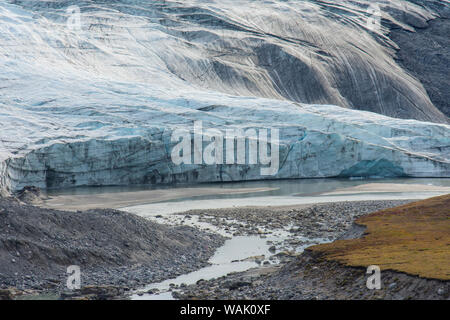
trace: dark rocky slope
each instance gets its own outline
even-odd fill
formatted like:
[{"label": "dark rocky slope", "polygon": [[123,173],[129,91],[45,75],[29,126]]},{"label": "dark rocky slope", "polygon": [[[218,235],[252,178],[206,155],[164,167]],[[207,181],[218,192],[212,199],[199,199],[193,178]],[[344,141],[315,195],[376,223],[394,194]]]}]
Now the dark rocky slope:
[{"label": "dark rocky slope", "polygon": [[[45,35],[43,39],[67,61],[76,61],[82,69],[99,71],[112,81],[119,74],[122,81],[148,82],[155,78],[168,79],[174,77],[207,91],[211,90],[239,96],[254,96],[314,104],[331,104],[354,109],[376,112],[393,117],[440,122],[449,121],[433,104],[420,82],[395,62],[394,57],[398,44],[388,37],[390,28],[412,31],[418,28],[425,28],[430,20],[445,15],[449,8],[448,1],[367,0],[315,1],[257,1],[151,1],[141,0],[125,1],[85,0],[81,1],[63,0],[9,0],[34,15],[65,27],[67,16],[66,9],[73,5],[79,6],[82,14],[81,21],[86,29],[81,44],[66,38],[54,40]],[[368,23],[377,20],[379,15],[383,19],[380,28],[372,29]],[[414,50],[425,43],[409,39],[405,48],[411,44]],[[59,100],[49,96],[45,104],[58,105]],[[154,67],[171,75],[154,74]],[[431,33],[444,34],[442,30],[430,29]],[[58,27],[52,27],[52,33],[57,34]],[[13,84],[6,83],[6,88],[14,88]],[[420,64],[425,68],[430,59]],[[128,63],[120,60],[124,54]],[[439,92],[446,87],[438,87]]]},{"label": "dark rocky slope", "polygon": [[113,285],[131,288],[161,280],[194,270],[206,265],[206,262],[223,240],[220,236],[207,234],[188,227],[173,228],[156,224],[132,214],[114,210],[96,210],[84,212],[67,212],[45,209],[23,204],[16,200],[0,198],[0,288],[16,287],[21,290],[26,289],[44,290],[53,288],[60,291],[65,289],[68,265],[80,265],[82,286],[91,285]]}]

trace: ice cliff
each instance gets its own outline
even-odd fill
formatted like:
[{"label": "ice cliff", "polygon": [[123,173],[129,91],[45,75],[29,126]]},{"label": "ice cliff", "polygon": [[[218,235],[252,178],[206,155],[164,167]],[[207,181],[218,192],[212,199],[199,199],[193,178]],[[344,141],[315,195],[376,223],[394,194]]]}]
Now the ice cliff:
[{"label": "ice cliff", "polygon": [[[387,176],[450,177],[450,126],[445,124],[448,120],[432,103],[419,81],[397,65],[394,59],[395,45],[389,38],[386,26],[377,31],[366,29],[368,1],[182,1],[47,1],[23,0],[0,2],[0,186],[3,190],[14,191],[29,185],[45,188],[91,185],[248,180],[252,179],[351,176]],[[280,130],[280,169],[276,175],[262,177],[257,165],[174,165],[170,159],[172,130],[183,128],[190,130],[195,120],[202,120],[205,128],[276,128]],[[401,0],[385,2],[384,18],[390,25],[402,28],[421,27],[438,14],[432,8]],[[65,10],[73,4],[81,8],[81,29],[68,28],[69,13]],[[393,117],[417,119],[406,120]]]}]

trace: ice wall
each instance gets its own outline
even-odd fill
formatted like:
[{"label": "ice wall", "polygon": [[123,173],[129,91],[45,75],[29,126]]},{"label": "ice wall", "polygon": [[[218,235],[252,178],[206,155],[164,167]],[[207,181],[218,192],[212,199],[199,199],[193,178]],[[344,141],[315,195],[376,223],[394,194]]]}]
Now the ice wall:
[{"label": "ice wall", "polygon": [[[344,7],[323,3],[319,6],[323,16],[316,16],[318,4],[295,1],[263,2],[258,16],[251,1],[246,1],[247,6],[237,7],[230,2],[190,1],[179,3],[168,1],[10,1],[0,3],[0,185],[3,190],[17,190],[29,185],[48,188],[88,185],[249,180],[253,179],[349,176],[382,176],[449,177],[450,129],[448,125],[412,120],[402,120],[348,108],[368,109],[392,115],[444,122],[445,117],[431,105],[422,86],[394,63],[391,44],[383,32],[370,36],[362,23],[354,24],[365,11],[351,7],[349,0]],[[276,128],[280,130],[280,168],[276,176],[260,176],[260,165],[173,165],[170,156],[172,131],[181,128],[191,129],[195,120],[202,120],[205,128]],[[82,8],[82,30],[67,28],[67,6],[77,4]],[[416,25],[434,16],[433,11],[411,4]],[[364,98],[357,105],[349,94],[353,92]],[[307,24],[296,24],[294,17],[303,17]],[[411,27],[398,19],[392,18],[392,23]],[[309,11],[302,5],[308,5],[316,11]],[[328,105],[330,101],[343,107]]]}]

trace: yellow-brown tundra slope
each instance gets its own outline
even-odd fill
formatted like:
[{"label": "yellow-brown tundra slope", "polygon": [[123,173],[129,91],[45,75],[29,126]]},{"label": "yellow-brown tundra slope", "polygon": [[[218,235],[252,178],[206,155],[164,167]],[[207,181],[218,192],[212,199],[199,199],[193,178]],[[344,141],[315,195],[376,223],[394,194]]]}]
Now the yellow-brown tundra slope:
[{"label": "yellow-brown tundra slope", "polygon": [[450,194],[436,197],[377,212],[357,219],[356,223],[368,227],[362,239],[338,240],[333,243],[318,245],[307,249],[317,253],[327,260],[337,261],[347,266],[360,267],[367,267],[371,265],[377,265],[383,270],[394,270],[426,278],[450,280]]}]

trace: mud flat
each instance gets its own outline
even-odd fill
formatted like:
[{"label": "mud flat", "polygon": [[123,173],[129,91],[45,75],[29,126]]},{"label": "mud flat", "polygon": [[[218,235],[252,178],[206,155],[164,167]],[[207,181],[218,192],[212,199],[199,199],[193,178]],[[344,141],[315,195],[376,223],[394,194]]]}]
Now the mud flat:
[{"label": "mud flat", "polygon": [[397,300],[410,299],[449,299],[449,282],[432,279],[426,279],[394,271],[382,271],[382,290],[368,290],[366,286],[367,276],[365,268],[359,268],[345,267],[336,262],[325,261],[318,255],[307,250],[300,257],[292,257],[292,261],[282,266],[270,266],[249,270],[245,272],[230,274],[225,277],[208,281],[200,281],[195,285],[182,288],[174,295],[179,299],[221,299],[225,300],[232,299],[306,300],[351,299],[393,299]]},{"label": "mud flat", "polygon": [[103,208],[117,209],[132,208],[131,212],[146,217],[153,215],[176,213],[182,210],[239,207],[276,207],[308,205],[312,203],[370,200],[396,200],[423,199],[443,194],[450,193],[450,179],[411,179],[368,179],[360,180],[338,179],[318,179],[259,181],[250,182],[218,183],[151,188],[147,186],[71,188],[39,193],[38,197],[32,194],[26,195],[26,202],[45,208],[73,211]]}]

